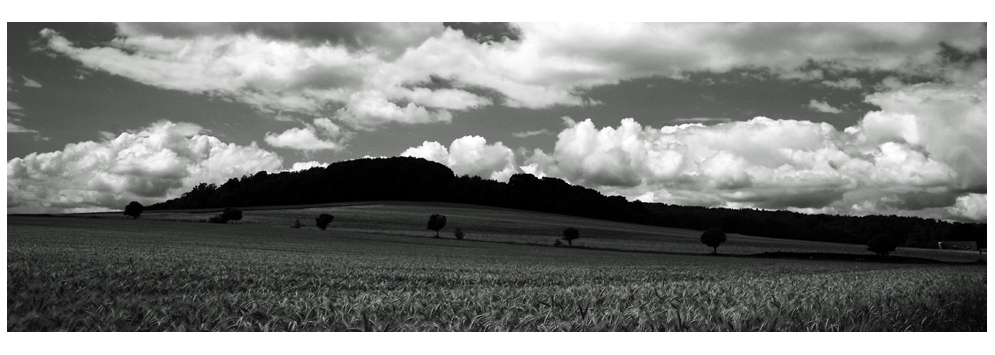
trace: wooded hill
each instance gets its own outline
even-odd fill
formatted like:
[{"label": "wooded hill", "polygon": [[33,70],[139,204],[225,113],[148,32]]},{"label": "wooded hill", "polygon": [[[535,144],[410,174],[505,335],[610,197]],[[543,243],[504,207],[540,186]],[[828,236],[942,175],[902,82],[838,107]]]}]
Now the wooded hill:
[{"label": "wooded hill", "polygon": [[619,196],[605,196],[594,190],[569,184],[560,179],[547,177],[541,179],[529,174],[516,174],[506,183],[466,176],[456,176],[447,166],[419,158],[393,157],[345,161],[301,171],[270,174],[264,172],[232,179],[221,185],[202,183],[178,198],[148,206],[149,210],[211,208],[310,204],[356,201],[394,200],[417,201],[438,201],[492,206],[670,227],[702,230],[718,226],[726,232],[775,238],[862,244],[880,234],[890,235],[903,246],[937,248],[937,241],[960,240],[977,241],[980,247],[986,247],[986,224],[952,223],[915,217],[812,215],[783,211],[771,211],[680,206],[657,203],[630,202]]}]

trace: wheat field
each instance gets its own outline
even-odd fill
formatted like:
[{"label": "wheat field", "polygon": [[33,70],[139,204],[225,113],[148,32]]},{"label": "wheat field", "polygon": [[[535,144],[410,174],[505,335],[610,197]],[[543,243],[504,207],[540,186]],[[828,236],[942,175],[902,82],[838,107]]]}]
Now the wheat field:
[{"label": "wheat field", "polygon": [[[150,213],[135,221],[111,214],[80,217],[9,217],[7,227],[8,331],[987,331],[985,265],[933,265],[807,260],[777,260],[727,256],[706,256],[712,250],[696,241],[695,232],[514,211],[449,206],[367,205],[245,212],[245,220],[229,225],[195,223],[209,214]],[[768,248],[818,249],[818,245],[730,235],[728,244],[718,249],[729,254],[774,251]],[[591,248],[557,248],[550,246],[565,223],[582,231],[577,243]],[[441,240],[417,220],[439,212],[450,214]],[[312,216],[329,211],[336,219],[326,232],[315,228]],[[459,225],[468,236],[456,241],[449,232]],[[294,229],[288,227],[299,217],[308,228]],[[602,244],[620,250],[598,250]]]}]

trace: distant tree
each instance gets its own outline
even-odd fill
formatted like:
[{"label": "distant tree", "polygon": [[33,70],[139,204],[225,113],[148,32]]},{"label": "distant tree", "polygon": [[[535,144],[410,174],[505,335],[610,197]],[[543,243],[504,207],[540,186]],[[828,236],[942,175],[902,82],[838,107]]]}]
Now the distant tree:
[{"label": "distant tree", "polygon": [[701,242],[708,246],[713,247],[713,255],[717,255],[717,247],[723,243],[727,241],[727,236],[721,229],[717,228],[712,228],[703,232],[701,236]]},{"label": "distant tree", "polygon": [[222,223],[226,223],[229,221],[237,221],[242,219],[242,211],[238,209],[232,208],[226,208],[221,215]]},{"label": "distant tree", "polygon": [[208,222],[213,223],[218,223],[222,224],[227,223],[230,221],[236,221],[242,219],[242,211],[237,209],[231,208],[226,208],[221,214],[212,217],[208,219]]},{"label": "distant tree", "polygon": [[870,240],[869,240],[867,244],[868,248],[867,250],[883,256],[887,256],[891,252],[895,250],[898,244],[894,238],[889,235],[885,234],[879,234]]},{"label": "distant tree", "polygon": [[981,224],[976,226],[977,232],[975,235],[976,246],[979,252],[979,257],[983,257],[982,249],[987,249],[987,224]]},{"label": "distant tree", "polygon": [[430,216],[427,226],[427,229],[436,231],[436,236],[433,238],[440,238],[439,232],[446,224],[446,217],[438,214],[434,214]]},{"label": "distant tree", "polygon": [[328,214],[322,214],[317,218],[316,219],[315,218],[317,227],[323,230],[325,230],[329,224],[333,221],[334,217],[332,215]]},{"label": "distant tree", "polygon": [[459,240],[461,240],[463,239],[465,235],[463,231],[460,228],[456,228],[454,232],[453,232],[455,237]]},{"label": "distant tree", "polygon": [[572,248],[572,240],[578,239],[579,237],[579,231],[575,228],[570,227],[572,228],[568,228],[564,229],[562,233],[564,237],[562,239],[567,241],[568,245]]},{"label": "distant tree", "polygon": [[297,218],[295,223],[291,225],[291,228],[298,229],[302,228],[302,225],[299,219],[298,220]]},{"label": "distant tree", "polygon": [[127,215],[133,217],[133,219],[138,219],[144,209],[143,205],[136,201],[131,201],[126,207],[124,211],[124,215]]}]

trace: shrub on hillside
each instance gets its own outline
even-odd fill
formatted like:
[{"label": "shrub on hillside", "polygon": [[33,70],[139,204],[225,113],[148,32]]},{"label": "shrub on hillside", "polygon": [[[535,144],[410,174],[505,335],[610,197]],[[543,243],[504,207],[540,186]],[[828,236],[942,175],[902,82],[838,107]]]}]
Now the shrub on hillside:
[{"label": "shrub on hillside", "polygon": [[242,211],[237,209],[231,208],[226,208],[221,214],[211,217],[206,221],[210,223],[215,223],[224,224],[233,221],[242,220]]},{"label": "shrub on hillside", "polygon": [[436,234],[434,238],[440,238],[439,232],[446,224],[446,217],[438,214],[434,214],[430,216],[427,226],[427,229],[436,231]]},{"label": "shrub on hillside", "polygon": [[566,228],[562,233],[564,237],[562,239],[567,241],[568,245],[568,246],[572,247],[572,240],[578,239],[579,237],[579,231],[575,228],[570,227],[572,228]]},{"label": "shrub on hillside", "polygon": [[323,230],[325,230],[329,224],[333,221],[334,218],[335,217],[329,214],[320,214],[316,220],[315,218],[317,227]]},{"label": "shrub on hillside", "polygon": [[867,250],[883,256],[887,256],[891,252],[895,250],[897,246],[897,243],[894,238],[886,234],[880,234],[869,240],[867,244],[868,248]]},{"label": "shrub on hillside", "polygon": [[225,222],[232,221],[237,221],[242,219],[242,211],[238,209],[232,208],[227,208],[222,212],[221,217]]}]

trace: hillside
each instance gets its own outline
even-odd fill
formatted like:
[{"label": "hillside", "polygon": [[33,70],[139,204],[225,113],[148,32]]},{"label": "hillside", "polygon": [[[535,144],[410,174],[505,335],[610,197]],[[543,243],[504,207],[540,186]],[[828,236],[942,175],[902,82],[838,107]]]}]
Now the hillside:
[{"label": "hillside", "polygon": [[560,179],[548,177],[538,178],[529,174],[516,174],[506,183],[466,176],[457,177],[447,166],[419,158],[393,157],[354,160],[335,163],[323,168],[275,174],[259,173],[229,180],[220,186],[203,183],[178,198],[149,206],[149,210],[295,205],[358,201],[397,200],[408,201],[440,201],[519,209],[668,227],[700,230],[715,227],[721,228],[727,232],[775,238],[857,244],[865,244],[869,239],[881,234],[889,235],[909,247],[935,248],[938,241],[955,240],[973,240],[986,247],[986,224],[952,223],[913,217],[809,215],[784,211],[741,210],[671,205],[656,203],[629,202],[620,196],[605,196],[594,190],[569,184]]}]

